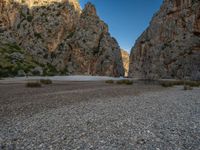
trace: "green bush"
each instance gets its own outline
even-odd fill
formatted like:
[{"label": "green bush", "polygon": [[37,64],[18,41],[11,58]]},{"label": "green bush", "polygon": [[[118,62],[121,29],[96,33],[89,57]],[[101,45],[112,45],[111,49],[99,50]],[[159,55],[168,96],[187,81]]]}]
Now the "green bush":
[{"label": "green bush", "polygon": [[60,73],[56,70],[56,68],[50,64],[47,64],[44,68],[44,75],[47,76],[54,76]]},{"label": "green bush", "polygon": [[161,82],[161,84],[160,82],[161,86],[166,87],[170,87],[174,86],[174,84],[170,82]]},{"label": "green bush", "polygon": [[52,84],[52,80],[48,79],[40,79],[40,83],[45,84]]},{"label": "green bush", "polygon": [[109,80],[105,81],[105,83],[113,84],[115,82],[112,80]]},{"label": "green bush", "polygon": [[132,85],[133,83],[133,81],[131,80],[121,80],[117,81],[117,84],[121,84]]},{"label": "green bush", "polygon": [[42,86],[40,82],[35,82],[31,81],[33,82],[28,82],[26,83],[26,87],[34,88],[38,88]]},{"label": "green bush", "polygon": [[125,84],[128,85],[132,85],[133,83],[133,81],[129,80],[125,80]]}]

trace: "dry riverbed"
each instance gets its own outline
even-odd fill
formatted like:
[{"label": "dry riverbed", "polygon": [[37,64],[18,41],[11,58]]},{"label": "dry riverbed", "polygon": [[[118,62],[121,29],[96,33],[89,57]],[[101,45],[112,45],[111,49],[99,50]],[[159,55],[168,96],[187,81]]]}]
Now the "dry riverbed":
[{"label": "dry riverbed", "polygon": [[104,150],[117,149],[121,150],[125,149],[164,150],[200,150],[200,88],[195,88],[189,91],[183,91],[183,87],[179,86],[170,88],[164,88],[158,85],[148,85],[141,83],[130,85],[107,84],[102,81],[88,82],[79,82],[57,81],[50,85],[46,85],[40,88],[29,88],[25,87],[24,83],[0,83],[0,149],[7,149],[11,150],[18,149],[48,149],[57,150],[64,149],[68,150],[75,149],[95,149]]}]

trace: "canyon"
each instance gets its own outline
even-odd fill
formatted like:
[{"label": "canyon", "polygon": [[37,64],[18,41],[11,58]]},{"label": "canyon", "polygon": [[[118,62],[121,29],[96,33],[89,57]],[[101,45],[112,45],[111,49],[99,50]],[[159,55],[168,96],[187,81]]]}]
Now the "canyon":
[{"label": "canyon", "polygon": [[[82,10],[79,0],[0,0],[0,150],[19,150],[23,149],[30,150],[59,150],[63,149],[70,150],[114,150],[199,150],[200,146],[200,17],[200,0],[164,0],[160,9],[154,16],[149,26],[137,40],[129,55],[127,51],[129,46],[124,46],[120,37],[119,40],[126,50],[121,48],[115,38],[111,36],[108,26],[98,15],[95,6],[88,2]],[[139,11],[146,11],[145,0],[141,1],[121,1],[124,5],[119,5],[119,13],[127,12],[126,6],[136,6],[137,2],[141,4]],[[128,30],[128,34],[133,35],[126,25],[130,25],[133,31],[137,31],[132,26],[124,21],[126,16],[122,14],[122,19],[117,15],[118,21],[116,25],[121,27],[121,31]],[[111,5],[110,13],[117,13],[113,7],[118,1],[113,0]],[[129,44],[128,35],[122,39]],[[154,6],[158,2],[147,1]],[[136,25],[141,27],[138,22],[135,18]],[[106,1],[97,1],[103,3],[103,8]],[[131,9],[135,15],[135,9]]]},{"label": "canyon", "polygon": [[197,0],[164,0],[160,9],[153,17],[149,26],[137,40],[130,54],[130,58],[128,53],[121,49],[116,39],[110,35],[108,25],[99,18],[95,6],[90,3],[86,4],[85,8],[81,9],[79,1],[75,0],[31,0],[0,0],[0,7],[0,75],[1,77],[16,76],[27,76],[43,75],[47,76],[58,75],[88,75],[111,76],[117,77],[126,76],[133,78],[148,79],[152,80],[157,79],[183,79],[200,80],[200,2]]}]

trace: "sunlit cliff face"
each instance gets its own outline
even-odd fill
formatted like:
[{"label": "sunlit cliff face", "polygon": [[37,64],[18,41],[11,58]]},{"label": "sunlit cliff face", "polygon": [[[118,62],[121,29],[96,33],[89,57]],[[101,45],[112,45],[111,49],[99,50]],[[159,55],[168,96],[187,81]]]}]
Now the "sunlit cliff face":
[{"label": "sunlit cliff face", "polygon": [[35,6],[42,6],[51,5],[53,3],[69,3],[73,5],[75,9],[76,10],[80,11],[81,10],[80,5],[78,1],[79,0],[4,0],[8,3],[16,2],[17,3],[26,5],[30,8],[34,7]]},{"label": "sunlit cliff face", "polygon": [[[46,42],[41,42],[43,47],[40,49],[44,49],[47,47],[50,52],[55,51],[62,40],[70,33],[74,30],[78,22],[79,17],[81,13],[81,9],[78,0],[0,0],[0,29],[2,28],[5,30],[10,28],[17,33],[14,37],[21,39],[26,35],[26,37],[32,39],[35,35],[39,35],[40,38],[36,40],[42,39],[46,39]],[[23,44],[27,44],[27,38],[25,42],[20,42]],[[31,39],[29,45],[31,45]]]}]

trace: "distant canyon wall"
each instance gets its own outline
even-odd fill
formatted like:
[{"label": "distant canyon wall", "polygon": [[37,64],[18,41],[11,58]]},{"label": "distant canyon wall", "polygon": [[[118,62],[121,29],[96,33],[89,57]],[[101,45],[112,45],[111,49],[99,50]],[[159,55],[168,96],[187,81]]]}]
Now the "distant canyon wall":
[{"label": "distant canyon wall", "polygon": [[125,77],[129,76],[128,75],[129,67],[129,53],[126,51],[122,49],[121,50],[121,51],[123,63],[125,73]]}]

